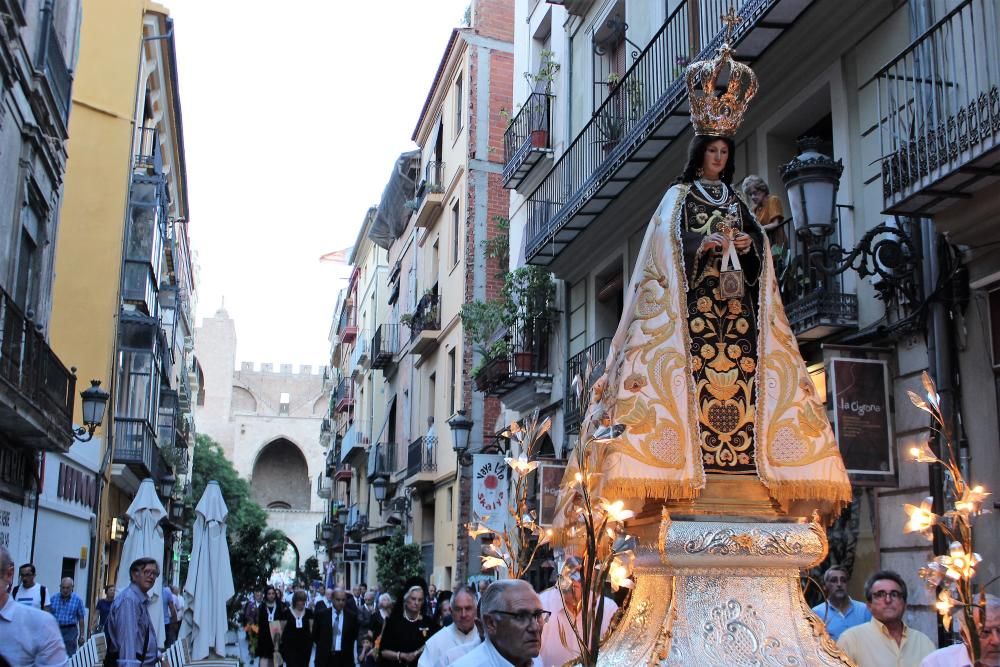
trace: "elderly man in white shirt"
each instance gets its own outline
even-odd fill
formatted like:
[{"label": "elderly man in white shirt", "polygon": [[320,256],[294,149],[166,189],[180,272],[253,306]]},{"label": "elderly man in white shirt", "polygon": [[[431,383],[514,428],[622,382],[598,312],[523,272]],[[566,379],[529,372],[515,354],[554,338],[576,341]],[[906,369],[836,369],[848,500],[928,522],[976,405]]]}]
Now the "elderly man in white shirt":
[{"label": "elderly man in white shirt", "polygon": [[442,667],[450,664],[480,644],[482,640],[476,621],[477,604],[474,590],[465,585],[459,585],[452,594],[451,605],[453,623],[434,634],[426,643],[418,663],[418,667]]},{"label": "elderly man in white shirt", "polygon": [[[564,607],[563,597],[558,588],[554,586],[539,593],[543,608],[553,614],[543,628],[540,657],[544,667],[560,667],[580,654],[573,626],[570,621],[570,613],[574,614],[578,628],[582,617],[582,584],[580,572],[581,562],[576,557],[569,557],[566,564],[570,569],[569,578],[572,584],[565,592],[566,602]],[[611,621],[619,606],[611,599],[605,596],[601,627],[601,637],[607,632]]]},{"label": "elderly man in white shirt", "polygon": [[8,550],[0,545],[0,661],[18,667],[62,667],[67,661],[65,646],[54,616],[44,611],[16,602],[8,590],[14,576],[14,563]]},{"label": "elderly man in white shirt", "polygon": [[486,637],[482,643],[453,664],[454,667],[541,667],[542,663],[538,656],[541,646],[542,628],[551,613],[542,608],[541,601],[530,585],[524,580],[499,580],[492,583],[483,595],[480,604],[480,618],[485,629]]},{"label": "elderly man in white shirt", "polygon": [[[1000,597],[990,594],[986,594],[985,621],[979,631],[981,654],[980,660],[975,665],[986,667],[993,667],[1000,666]],[[957,644],[933,651],[920,663],[920,667],[971,667],[972,663],[968,656],[968,652],[964,644]],[[978,610],[975,615],[979,618]]]}]

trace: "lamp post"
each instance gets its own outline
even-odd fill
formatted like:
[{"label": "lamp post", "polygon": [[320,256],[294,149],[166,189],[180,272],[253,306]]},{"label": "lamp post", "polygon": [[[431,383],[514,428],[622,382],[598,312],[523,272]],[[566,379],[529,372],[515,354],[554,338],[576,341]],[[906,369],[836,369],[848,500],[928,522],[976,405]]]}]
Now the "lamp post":
[{"label": "lamp post", "polygon": [[109,397],[109,393],[100,388],[101,380],[91,380],[91,387],[81,392],[83,419],[83,426],[72,430],[74,438],[80,442],[87,442],[91,440],[95,431],[103,421]]},{"label": "lamp post", "polygon": [[470,465],[472,460],[468,451],[471,432],[474,422],[466,416],[464,410],[458,410],[447,422],[452,434],[452,445],[453,449],[458,456],[459,464],[463,466]]},{"label": "lamp post", "polygon": [[836,217],[836,197],[844,164],[817,151],[821,140],[813,137],[805,137],[797,141],[801,153],[779,169],[786,189],[797,236],[804,242],[810,268],[825,276],[836,276],[852,268],[860,278],[872,277],[880,299],[887,303],[899,292],[908,303],[918,303],[919,297],[914,277],[920,258],[918,247],[900,222],[882,223],[868,230],[853,249],[846,249],[838,243],[830,243]]},{"label": "lamp post", "polygon": [[176,484],[176,479],[171,473],[160,479],[160,493],[163,497],[168,498],[172,496],[174,488]]},{"label": "lamp post", "polygon": [[378,473],[371,482],[371,486],[374,492],[375,497],[378,503],[380,512],[381,513],[383,509],[383,503],[385,502],[388,491],[388,475],[385,473]]}]

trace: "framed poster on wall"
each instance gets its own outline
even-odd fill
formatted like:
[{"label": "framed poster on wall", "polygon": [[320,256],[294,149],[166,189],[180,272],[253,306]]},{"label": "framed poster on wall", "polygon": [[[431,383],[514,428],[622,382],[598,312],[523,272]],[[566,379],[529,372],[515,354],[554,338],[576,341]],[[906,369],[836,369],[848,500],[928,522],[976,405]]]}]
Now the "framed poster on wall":
[{"label": "framed poster on wall", "polygon": [[886,361],[878,359],[846,358],[835,357],[830,360],[830,373],[834,431],[847,470],[853,482],[894,486],[896,473],[890,398],[889,369]]}]

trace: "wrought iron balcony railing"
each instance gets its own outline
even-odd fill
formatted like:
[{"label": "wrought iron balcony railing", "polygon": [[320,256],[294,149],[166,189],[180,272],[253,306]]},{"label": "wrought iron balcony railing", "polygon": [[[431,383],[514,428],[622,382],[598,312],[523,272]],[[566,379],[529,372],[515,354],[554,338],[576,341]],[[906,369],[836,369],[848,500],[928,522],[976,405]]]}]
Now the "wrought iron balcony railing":
[{"label": "wrought iron balcony railing", "polygon": [[[884,205],[887,211],[902,214],[920,213],[940,202],[949,192],[935,189],[936,184],[995,149],[1000,131],[1000,41],[1000,8],[994,0],[965,0],[943,17],[875,75],[881,155]],[[969,169],[969,176],[981,175]]]},{"label": "wrought iron balcony railing", "polygon": [[368,455],[367,476],[370,482],[377,475],[390,475],[395,472],[396,464],[396,455],[397,443],[392,443],[380,442],[369,449]]},{"label": "wrought iron balcony railing", "polygon": [[[23,406],[10,415],[0,412],[0,424],[7,433],[13,434],[25,431],[23,423],[28,409],[35,414],[48,437],[56,434],[56,442],[63,443],[63,450],[71,445],[63,437],[72,427],[76,378],[60,361],[30,317],[21,310],[10,295],[0,288],[0,378],[8,390],[25,402]],[[21,401],[11,400],[14,405]]]},{"label": "wrought iron balcony railing", "polygon": [[349,369],[353,378],[364,371],[369,359],[369,347],[371,340],[367,331],[360,331],[354,344],[349,362]]},{"label": "wrought iron balcony railing", "polygon": [[421,298],[413,314],[410,325],[411,340],[417,338],[422,331],[436,331],[440,330],[440,298],[436,289]]},{"label": "wrought iron balcony railing", "polygon": [[528,198],[525,237],[525,252],[529,263],[547,265],[647,166],[689,127],[689,118],[683,106],[688,94],[683,77],[684,63],[714,55],[725,34],[721,17],[736,3],[741,21],[733,31],[732,41],[735,46],[751,31],[760,26],[764,44],[774,40],[809,3],[798,3],[791,7],[787,19],[771,27],[756,24],[783,0],[682,0],[622,76],[592,117]]},{"label": "wrought iron balcony railing", "polygon": [[[591,384],[604,373],[606,361],[612,338],[606,337],[598,340],[580,352],[570,357],[567,361],[566,384],[564,400],[564,425],[567,433],[578,433],[585,407],[581,403],[572,385],[575,377],[580,376],[585,383]],[[584,377],[588,363],[592,364],[592,373],[590,378]]]},{"label": "wrought iron balcony railing", "polygon": [[352,456],[365,452],[370,442],[370,429],[364,422],[356,421],[350,425],[344,435],[341,445],[341,453],[340,462],[347,462]]},{"label": "wrought iron balcony railing", "polygon": [[380,324],[372,340],[371,359],[371,368],[376,369],[386,368],[394,363],[395,356],[399,351],[399,324],[389,323]]},{"label": "wrought iron balcony railing", "polygon": [[338,325],[337,332],[342,343],[350,343],[355,340],[357,333],[356,311],[352,304],[347,304],[342,311]]},{"label": "wrought iron balcony railing", "polygon": [[116,417],[114,421],[115,426],[113,455],[112,459],[113,463],[126,465],[135,472],[140,479],[147,477],[157,478],[159,470],[157,464],[160,457],[154,432],[150,423],[142,418],[132,418]]},{"label": "wrought iron balcony railing", "polygon": [[504,139],[504,165],[503,179],[506,188],[516,188],[544,155],[551,151],[551,107],[553,95],[537,92],[531,94],[525,104],[511,121],[505,132]]},{"label": "wrought iron balcony railing", "polygon": [[521,384],[531,379],[552,378],[549,369],[549,345],[552,323],[549,318],[517,318],[505,337],[499,354],[486,362],[475,378],[477,389],[491,395],[505,395]]},{"label": "wrought iron balcony railing", "polygon": [[437,468],[436,459],[436,452],[438,444],[438,438],[435,436],[422,436],[409,444],[407,451],[407,469],[406,476],[411,477],[419,474],[423,472],[436,472]]},{"label": "wrought iron balcony railing", "polygon": [[354,390],[353,381],[349,378],[344,378],[339,383],[333,394],[336,412],[342,412],[351,408],[354,406]]},{"label": "wrought iron balcony railing", "polygon": [[[789,220],[771,233],[772,256],[786,314],[793,332],[799,340],[816,340],[858,325],[858,302],[856,294],[847,293],[844,273],[831,276],[817,270],[810,259],[807,244],[795,232],[794,221]],[[844,220],[844,213],[851,207],[837,205],[838,218],[834,234],[825,242],[841,244],[841,231],[844,224],[850,223]]]}]

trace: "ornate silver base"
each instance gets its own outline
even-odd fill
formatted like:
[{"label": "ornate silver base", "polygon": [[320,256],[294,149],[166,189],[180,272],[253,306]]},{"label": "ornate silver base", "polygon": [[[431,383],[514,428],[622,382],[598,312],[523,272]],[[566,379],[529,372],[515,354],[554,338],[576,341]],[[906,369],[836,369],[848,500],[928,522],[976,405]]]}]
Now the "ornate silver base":
[{"label": "ornate silver base", "polygon": [[743,520],[736,518],[709,521],[699,520],[671,521],[664,509],[662,521],[639,530],[640,543],[635,566],[636,586],[626,613],[601,651],[599,666],[647,665],[700,667],[821,666],[853,667],[853,663],[841,653],[826,632],[823,623],[810,611],[800,590],[800,570],[823,561],[827,548],[824,531],[818,523]]}]

